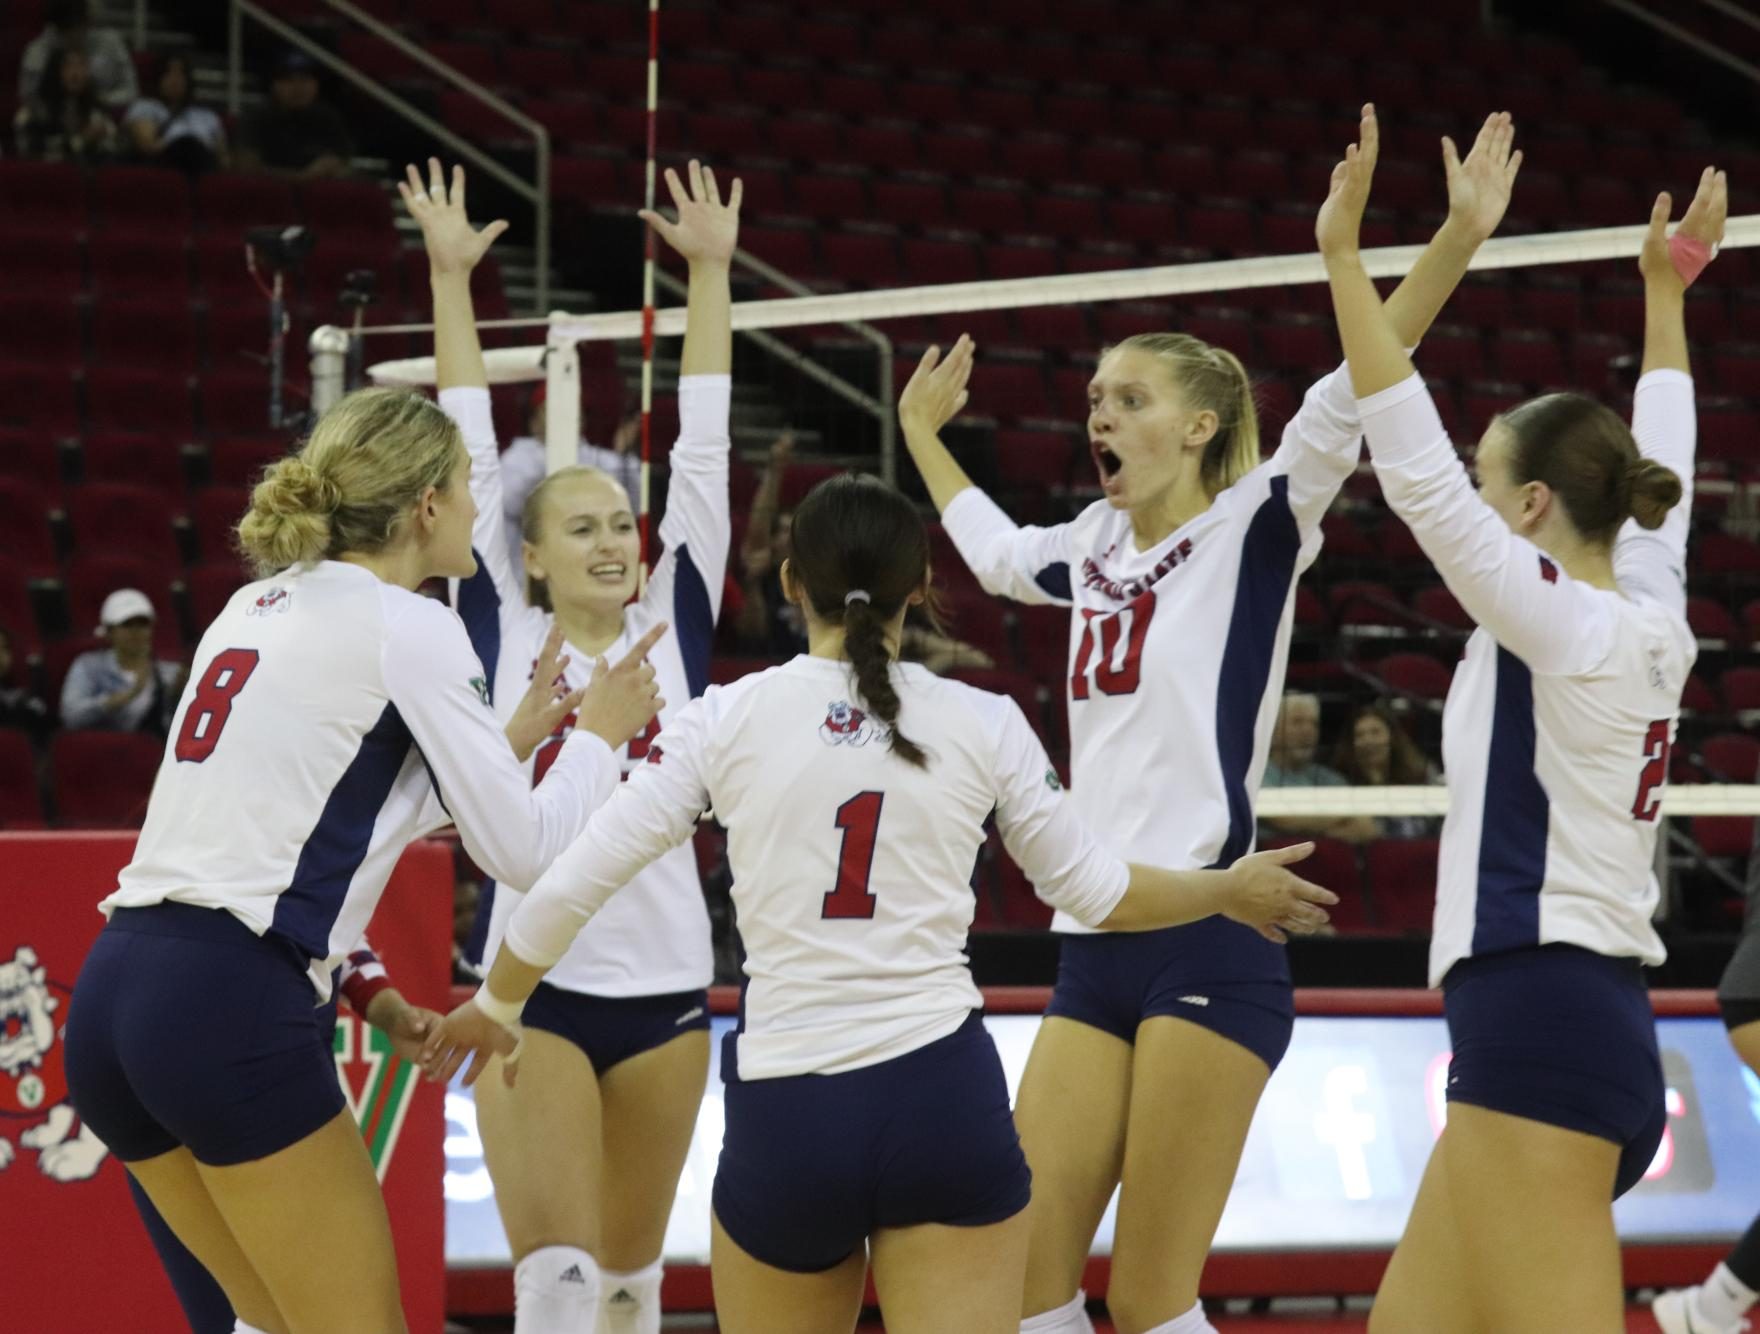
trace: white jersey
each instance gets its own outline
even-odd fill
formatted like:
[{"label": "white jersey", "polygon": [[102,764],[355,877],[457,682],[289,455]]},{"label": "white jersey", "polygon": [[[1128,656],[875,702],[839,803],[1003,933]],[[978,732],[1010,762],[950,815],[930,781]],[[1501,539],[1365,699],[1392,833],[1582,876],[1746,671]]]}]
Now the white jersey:
[{"label": "white jersey", "polygon": [[360,937],[406,844],[420,835],[454,822],[470,855],[495,874],[528,884],[580,832],[589,813],[617,784],[616,758],[596,736],[574,738],[536,791],[521,770],[488,702],[487,680],[459,619],[444,604],[383,581],[359,565],[326,561],[248,585],[234,595],[203,636],[170,735],[134,855],[102,908],[140,907],[168,900],[227,910],[260,935],[274,931],[306,955],[320,1000],[329,997],[332,971]]},{"label": "white jersey", "polygon": [[[730,379],[726,374],[684,377],[679,384],[680,436],[670,456],[671,483],[657,537],[664,548],[639,600],[625,609],[622,634],[603,654],[614,663],[658,620],[671,628],[649,653],[666,706],[645,733],[630,742],[620,757],[626,773],[641,763],[656,732],[707,686],[714,629],[721,603],[731,532],[728,491]],[[680,845],[655,862],[575,943],[547,980],[562,989],[605,996],[655,995],[706,987],[713,978],[713,955],[709,920],[693,849]],[[460,426],[473,459],[472,490],[479,509],[474,537],[480,567],[478,576],[457,586],[455,602],[485,663],[491,664],[494,706],[503,719],[512,713],[530,683],[534,662],[553,625],[553,615],[526,602],[519,549],[508,547],[502,522],[501,480],[488,390],[451,388],[440,395],[441,405]],[[509,917],[534,878],[489,887],[481,959],[492,959]],[[571,716],[533,756],[527,769],[539,779],[575,722]],[[588,683],[592,658],[571,646],[566,676],[571,689]]]},{"label": "white jersey", "polygon": [[1691,378],[1665,369],[1645,375],[1637,387],[1633,427],[1640,449],[1681,476],[1684,499],[1654,533],[1627,522],[1613,549],[1617,592],[1574,580],[1480,499],[1459,461],[1421,378],[1416,375],[1360,404],[1374,462],[1390,507],[1406,522],[1456,598],[1479,625],[1455,674],[1444,712],[1443,748],[1450,803],[1442,834],[1437,907],[1430,959],[1432,986],[1462,957],[1559,942],[1657,965],[1666,953],[1651,923],[1660,892],[1653,870],[1660,807],[1683,687],[1697,651],[1685,614],[1684,564],[1692,485],[1695,422]]},{"label": "white jersey", "polygon": [[928,769],[918,769],[890,752],[886,731],[857,706],[848,663],[804,656],[708,692],[669,723],[643,765],[520,905],[508,927],[507,944],[519,958],[543,967],[562,954],[573,934],[652,858],[688,839],[700,813],[710,807],[728,830],[736,909],[748,958],[730,1079],[755,1079],[852,1070],[902,1055],[953,1032],[981,1002],[963,950],[976,906],[970,878],[992,810],[1005,843],[1048,900],[1092,923],[1109,914],[1128,888],[1128,867],[1098,845],[1070,808],[1042,747],[1015,703],[909,664],[893,668],[901,703],[899,726],[930,753]]},{"label": "white jersey", "polygon": [[[1128,515],[1099,500],[1067,525],[1019,528],[976,487],[962,492],[945,508],[944,526],[986,590],[1024,602],[1073,606],[1067,677],[1073,801],[1082,818],[1127,860],[1180,870],[1227,865],[1253,849],[1257,795],[1287,666],[1296,578],[1319,554],[1321,518],[1357,462],[1361,433],[1347,375],[1340,370],[1312,386],[1273,457],[1219,494],[1210,508],[1146,551],[1136,550]],[[1059,914],[1053,929],[1079,932],[1081,925]]]}]

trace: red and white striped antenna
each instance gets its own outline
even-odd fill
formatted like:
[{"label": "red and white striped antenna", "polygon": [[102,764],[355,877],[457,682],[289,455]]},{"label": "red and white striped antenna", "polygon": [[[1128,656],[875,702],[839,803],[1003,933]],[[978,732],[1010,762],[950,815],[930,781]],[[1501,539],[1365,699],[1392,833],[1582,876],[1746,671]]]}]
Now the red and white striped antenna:
[{"label": "red and white striped antenna", "polygon": [[[641,557],[638,569],[638,597],[645,584],[649,568],[651,451],[654,343],[656,239],[653,227],[643,224],[642,365],[640,399],[640,470],[638,510]],[[659,0],[649,0],[644,207],[651,212],[656,205],[659,26]]]}]

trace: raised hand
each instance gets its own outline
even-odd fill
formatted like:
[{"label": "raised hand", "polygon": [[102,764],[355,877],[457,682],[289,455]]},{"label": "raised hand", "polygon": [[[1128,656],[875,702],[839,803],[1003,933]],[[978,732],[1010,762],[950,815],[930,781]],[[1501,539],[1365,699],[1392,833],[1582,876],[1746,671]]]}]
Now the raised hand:
[{"label": "raised hand", "polygon": [[561,627],[553,624],[539,653],[528,688],[504,728],[516,757],[523,763],[581,703],[586,688],[570,691],[563,676],[571,659],[562,652],[564,637]]},{"label": "raised hand", "polygon": [[647,632],[618,664],[608,668],[603,657],[596,662],[592,678],[581,699],[577,713],[577,728],[595,733],[616,750],[641,733],[666,702],[659,695],[654,668],[643,659],[669,628],[663,621]]},{"label": "raised hand", "polygon": [[1482,242],[1493,234],[1505,214],[1524,153],[1512,149],[1514,134],[1513,118],[1506,112],[1494,112],[1486,118],[1465,160],[1459,158],[1454,141],[1446,135],[1441,141],[1449,198],[1449,221],[1465,229],[1475,242]]},{"label": "raised hand", "polygon": [[1365,104],[1362,110],[1358,142],[1347,146],[1345,159],[1334,168],[1327,198],[1320,210],[1316,224],[1316,239],[1322,255],[1352,254],[1358,250],[1362,217],[1368,201],[1373,174],[1378,156],[1378,125],[1373,104]]},{"label": "raised hand", "polygon": [[937,432],[963,409],[968,400],[968,386],[975,348],[969,335],[961,335],[943,359],[936,345],[927,349],[901,395],[898,411],[900,425],[907,430],[918,429]]},{"label": "raised hand", "polygon": [[454,167],[449,191],[439,158],[428,159],[429,185],[424,189],[417,166],[406,166],[406,179],[398,182],[398,189],[408,211],[421,228],[432,271],[436,274],[468,274],[509,225],[505,220],[494,220],[479,231],[471,227],[466,210],[465,172],[461,166]]},{"label": "raised hand", "polygon": [[1233,883],[1222,915],[1252,927],[1272,941],[1284,944],[1286,933],[1309,934],[1325,925],[1329,918],[1323,907],[1338,903],[1337,894],[1299,878],[1285,867],[1308,857],[1316,846],[1312,842],[1262,851],[1239,859],[1229,868]]},{"label": "raised hand", "polygon": [[665,180],[678,214],[677,222],[669,221],[657,211],[643,209],[638,214],[676,251],[690,263],[728,263],[736,247],[743,185],[736,177],[725,204],[712,171],[693,159],[688,166],[689,186],[688,193],[675,168],[666,169]]},{"label": "raised hand", "polygon": [[[1708,166],[1702,174],[1693,199],[1674,234],[1709,251],[1721,243],[1727,216],[1728,200],[1727,173]],[[1670,248],[1667,229],[1672,207],[1672,195],[1663,191],[1654,203],[1645,240],[1639,258],[1639,269],[1647,282],[1661,282],[1686,286],[1697,271],[1690,276],[1682,273]]]}]

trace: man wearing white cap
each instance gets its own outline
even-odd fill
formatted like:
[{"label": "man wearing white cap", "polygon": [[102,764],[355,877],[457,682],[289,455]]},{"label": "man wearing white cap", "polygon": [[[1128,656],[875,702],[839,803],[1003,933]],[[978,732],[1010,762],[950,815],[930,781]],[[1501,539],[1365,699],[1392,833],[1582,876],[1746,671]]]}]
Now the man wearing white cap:
[{"label": "man wearing white cap", "polygon": [[99,729],[144,732],[163,736],[180,697],[186,671],[179,663],[153,659],[154,608],[149,598],[137,589],[119,589],[108,595],[101,608],[99,634],[109,647],[84,653],[72,662],[60,697],[62,724],[69,729]]}]

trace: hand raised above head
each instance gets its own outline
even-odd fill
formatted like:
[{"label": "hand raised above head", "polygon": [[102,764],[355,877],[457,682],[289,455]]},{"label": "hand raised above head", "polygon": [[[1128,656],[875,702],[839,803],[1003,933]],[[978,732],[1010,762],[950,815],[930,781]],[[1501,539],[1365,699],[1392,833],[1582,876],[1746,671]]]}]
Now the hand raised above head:
[{"label": "hand raised above head", "polygon": [[469,274],[498,237],[510,226],[505,220],[492,221],[478,232],[469,222],[465,202],[465,174],[462,166],[454,166],[450,189],[438,158],[428,159],[429,183],[424,188],[418,168],[413,164],[406,167],[406,179],[398,182],[398,189],[408,211],[421,228],[432,270],[438,274]]}]

